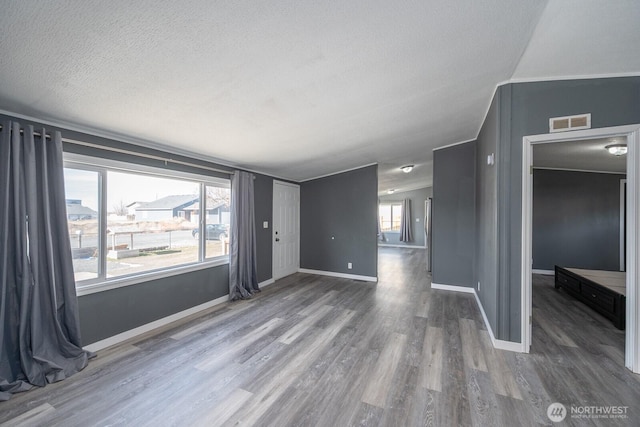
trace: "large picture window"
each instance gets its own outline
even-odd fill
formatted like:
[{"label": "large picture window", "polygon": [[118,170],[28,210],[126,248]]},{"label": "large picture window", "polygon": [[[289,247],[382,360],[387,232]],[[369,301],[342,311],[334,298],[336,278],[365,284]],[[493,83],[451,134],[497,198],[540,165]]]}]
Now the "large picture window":
[{"label": "large picture window", "polygon": [[78,287],[129,278],[155,272],[161,274],[176,267],[194,265],[205,262],[227,260],[230,211],[230,181],[225,179],[202,177],[178,173],[168,173],[164,170],[155,172],[149,167],[139,171],[133,166],[126,167],[102,166],[99,161],[85,163],[69,159],[65,164],[65,182],[67,214],[75,277]]},{"label": "large picture window", "polygon": [[385,232],[394,231],[400,231],[401,222],[402,214],[402,204],[398,203],[399,204],[379,204],[379,219],[380,223],[381,231]]}]

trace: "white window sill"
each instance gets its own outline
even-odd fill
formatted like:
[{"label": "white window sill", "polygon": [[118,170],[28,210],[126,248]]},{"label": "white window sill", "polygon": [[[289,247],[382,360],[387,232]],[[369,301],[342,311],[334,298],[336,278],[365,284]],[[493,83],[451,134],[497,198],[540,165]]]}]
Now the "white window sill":
[{"label": "white window sill", "polygon": [[143,273],[132,276],[110,279],[106,281],[95,283],[77,285],[76,290],[77,296],[82,296],[114,289],[138,284],[187,273],[211,268],[227,264],[229,264],[229,257],[222,257],[216,259],[205,261],[201,263],[190,264],[147,273]]}]

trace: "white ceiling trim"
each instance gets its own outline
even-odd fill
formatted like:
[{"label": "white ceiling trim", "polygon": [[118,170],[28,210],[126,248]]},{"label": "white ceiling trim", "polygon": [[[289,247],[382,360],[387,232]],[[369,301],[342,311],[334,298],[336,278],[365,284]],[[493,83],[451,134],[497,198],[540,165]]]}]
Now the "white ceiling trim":
[{"label": "white ceiling trim", "polygon": [[340,174],[368,167],[375,165],[378,165],[378,162],[374,162],[372,163],[371,163],[355,167],[327,174],[326,174],[312,178],[305,179],[297,181],[297,182],[301,183],[314,180],[323,178]]},{"label": "white ceiling trim", "polygon": [[606,78],[640,77],[640,72],[625,72],[623,73],[610,73],[587,75],[577,75],[555,76],[544,77],[534,78],[513,78],[506,82],[498,84],[498,86],[503,85],[509,83],[518,83],[539,82],[554,81],[577,80],[582,80]]},{"label": "white ceiling trim", "polygon": [[438,147],[432,149],[434,150],[431,151],[435,151],[452,147],[459,145],[465,144],[471,142],[476,141],[479,134],[479,130],[478,133],[476,137],[472,139],[467,140],[453,143]]}]

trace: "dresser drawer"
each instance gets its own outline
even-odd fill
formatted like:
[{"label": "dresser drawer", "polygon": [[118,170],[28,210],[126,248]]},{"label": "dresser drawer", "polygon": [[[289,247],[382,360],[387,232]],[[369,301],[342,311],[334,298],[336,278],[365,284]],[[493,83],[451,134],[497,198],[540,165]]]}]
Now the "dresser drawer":
[{"label": "dresser drawer", "polygon": [[582,283],[581,288],[581,293],[585,299],[601,308],[607,312],[613,314],[615,310],[615,296],[603,289],[594,287],[586,283]]},{"label": "dresser drawer", "polygon": [[580,292],[580,282],[576,279],[561,272],[557,272],[557,284],[575,292]]}]

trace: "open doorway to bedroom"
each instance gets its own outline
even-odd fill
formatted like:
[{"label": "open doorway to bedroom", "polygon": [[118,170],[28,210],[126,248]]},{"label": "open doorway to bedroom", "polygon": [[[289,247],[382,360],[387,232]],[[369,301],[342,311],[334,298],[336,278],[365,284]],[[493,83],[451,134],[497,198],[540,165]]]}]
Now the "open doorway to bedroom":
[{"label": "open doorway to bedroom", "polygon": [[624,366],[624,331],[626,288],[624,267],[620,261],[624,259],[625,223],[625,194],[620,191],[626,181],[626,154],[621,150],[611,154],[606,147],[620,147],[622,136],[533,144],[532,234],[532,351],[567,353],[578,351],[599,351],[615,365]]},{"label": "open doorway to bedroom", "polygon": [[[638,327],[638,222],[639,154],[640,125],[625,126],[523,137],[522,221],[522,320],[523,352],[536,351],[543,347],[564,356],[579,353],[581,347],[604,354],[635,372],[640,370]],[[604,148],[611,145],[627,145],[628,152],[617,159]],[[620,184],[625,178],[628,187],[625,198],[621,201]],[[624,272],[620,272],[620,249],[626,250]],[[622,201],[626,204],[626,220],[621,219],[620,208]],[[620,244],[620,225],[624,226],[624,249]],[[593,336],[597,329],[605,330],[597,337]],[[617,162],[617,167],[605,166]],[[535,291],[544,292],[533,297]],[[586,153],[584,158],[578,151]]]}]

